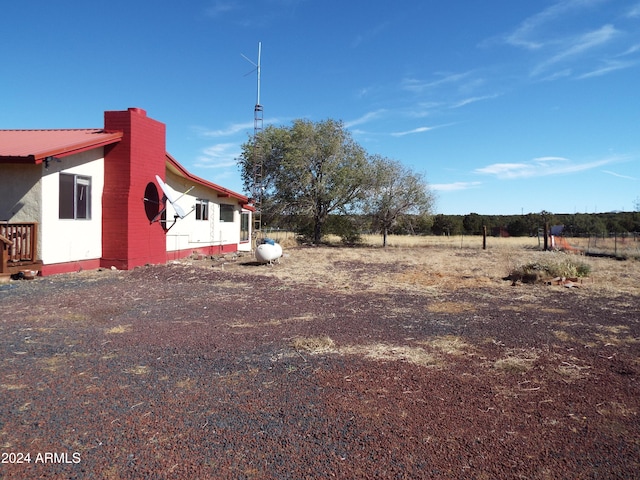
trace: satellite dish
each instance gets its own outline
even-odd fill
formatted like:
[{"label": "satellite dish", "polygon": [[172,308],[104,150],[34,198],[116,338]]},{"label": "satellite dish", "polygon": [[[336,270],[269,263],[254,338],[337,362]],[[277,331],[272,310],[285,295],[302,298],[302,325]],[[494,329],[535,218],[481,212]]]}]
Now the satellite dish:
[{"label": "satellite dish", "polygon": [[178,197],[176,196],[176,192],[161,179],[159,175],[156,175],[155,177],[158,183],[161,188],[167,199],[172,204],[178,200]]},{"label": "satellite dish", "polygon": [[159,213],[154,220],[155,221],[159,218],[166,209],[166,201],[168,201],[172,206],[176,214],[175,217],[176,218],[184,219],[193,209],[187,213],[177,202],[179,200],[185,195],[191,191],[195,187],[191,187],[186,191],[182,194],[178,195],[172,188],[163,181],[159,175],[156,175],[155,177],[158,183],[164,194],[165,206]]}]

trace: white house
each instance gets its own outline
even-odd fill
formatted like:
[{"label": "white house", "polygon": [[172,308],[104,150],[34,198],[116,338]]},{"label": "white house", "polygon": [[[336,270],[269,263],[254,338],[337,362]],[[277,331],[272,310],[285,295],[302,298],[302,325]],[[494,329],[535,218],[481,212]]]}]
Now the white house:
[{"label": "white house", "polygon": [[[165,151],[165,124],[147,117],[145,110],[131,108],[125,111],[106,111],[104,128],[69,130],[0,130],[0,275],[27,268],[37,269],[44,275],[102,267],[130,268],[150,263],[162,263],[198,252],[210,255],[251,249],[252,206],[249,198],[191,174]],[[176,206],[166,200],[156,175],[176,193]],[[176,216],[176,209],[185,217]]]}]

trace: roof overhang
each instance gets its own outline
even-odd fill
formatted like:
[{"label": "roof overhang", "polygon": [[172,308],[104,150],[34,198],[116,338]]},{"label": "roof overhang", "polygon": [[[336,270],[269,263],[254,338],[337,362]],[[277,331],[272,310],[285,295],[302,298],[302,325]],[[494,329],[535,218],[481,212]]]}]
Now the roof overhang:
[{"label": "roof overhang", "polygon": [[116,143],[122,139],[124,132],[107,132],[101,129],[84,129],[80,130],[0,130],[0,163],[35,164],[40,164],[50,157],[60,158]]},{"label": "roof overhang", "polygon": [[210,189],[214,190],[219,198],[232,198],[237,200],[243,208],[253,211],[255,209],[251,203],[251,199],[248,197],[196,176],[187,171],[177,160],[167,153],[166,156],[166,165],[168,170],[175,174],[191,181],[192,182]]}]

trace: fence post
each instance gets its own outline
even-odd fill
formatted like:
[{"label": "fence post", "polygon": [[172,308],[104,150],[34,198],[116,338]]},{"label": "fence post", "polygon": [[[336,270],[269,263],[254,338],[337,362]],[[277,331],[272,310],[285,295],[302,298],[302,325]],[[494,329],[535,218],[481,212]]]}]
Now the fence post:
[{"label": "fence post", "polygon": [[486,225],[483,225],[483,247],[482,245],[483,250],[486,250],[486,242],[487,230]]},{"label": "fence post", "polygon": [[547,251],[548,249],[548,242],[549,226],[548,222],[545,222],[544,225],[544,251]]},{"label": "fence post", "polygon": [[0,234],[0,273],[4,273],[7,271],[8,253],[8,249],[12,242],[7,238]]}]

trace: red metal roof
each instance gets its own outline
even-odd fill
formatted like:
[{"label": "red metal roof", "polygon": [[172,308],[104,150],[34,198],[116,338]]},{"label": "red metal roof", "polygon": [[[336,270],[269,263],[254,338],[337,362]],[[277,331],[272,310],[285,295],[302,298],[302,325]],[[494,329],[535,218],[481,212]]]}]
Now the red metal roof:
[{"label": "red metal roof", "polygon": [[166,155],[167,165],[173,172],[193,182],[214,190],[219,192],[220,196],[226,196],[237,199],[243,207],[253,211],[255,210],[254,206],[249,204],[251,199],[241,194],[228,189],[194,175],[189,172],[178,162],[168,152]]},{"label": "red metal roof", "polygon": [[[51,156],[62,157],[118,142],[123,137],[123,132],[106,132],[102,129],[60,129],[56,130],[0,130],[0,163],[20,163],[39,164],[43,162],[45,158]],[[253,209],[248,197],[198,177],[189,172],[167,152],[166,157],[168,166],[176,173],[194,182],[217,191],[222,196],[228,196],[236,199],[246,208]]]},{"label": "red metal roof", "polygon": [[29,163],[40,164],[46,157],[53,156],[62,157],[118,142],[123,136],[123,132],[106,132],[102,129],[61,129],[57,130],[0,130],[0,162],[7,163]]}]

